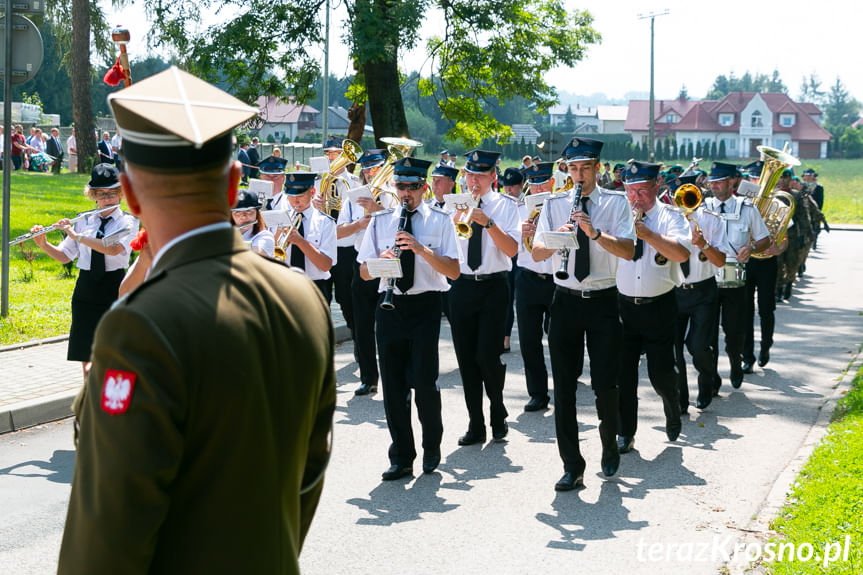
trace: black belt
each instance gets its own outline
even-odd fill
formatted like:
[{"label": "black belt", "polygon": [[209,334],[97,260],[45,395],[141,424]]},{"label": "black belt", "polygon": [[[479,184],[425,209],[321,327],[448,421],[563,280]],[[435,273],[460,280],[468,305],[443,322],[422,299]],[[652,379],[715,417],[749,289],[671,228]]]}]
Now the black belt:
[{"label": "black belt", "polygon": [[486,281],[494,279],[503,278],[507,276],[508,272],[504,271],[487,274],[460,274],[458,279],[465,279],[475,281]]},{"label": "black belt", "polygon": [[701,281],[693,283],[684,283],[677,287],[678,289],[685,290],[692,290],[707,287],[712,283],[715,283],[715,277],[711,276],[711,277]]},{"label": "black belt", "polygon": [[544,274],[536,272],[527,268],[522,267],[520,273],[527,273],[536,277],[541,280],[546,281],[554,279],[552,274]]},{"label": "black belt", "polygon": [[598,290],[577,290],[558,285],[557,285],[555,290],[584,299],[589,299],[617,294],[617,289],[615,286]]},{"label": "black belt", "polygon": [[672,289],[670,291],[660,295],[651,297],[633,297],[625,295],[621,293],[620,297],[624,300],[635,305],[642,305],[656,302],[672,293]]}]

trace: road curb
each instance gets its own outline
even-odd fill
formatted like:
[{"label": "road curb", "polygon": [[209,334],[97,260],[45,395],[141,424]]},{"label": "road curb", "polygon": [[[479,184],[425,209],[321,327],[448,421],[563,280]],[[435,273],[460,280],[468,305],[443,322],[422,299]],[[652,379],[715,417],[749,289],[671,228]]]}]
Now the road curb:
[{"label": "road curb", "polygon": [[16,351],[22,349],[61,342],[68,340],[68,334],[56,336],[43,339],[2,346],[0,346],[0,352]]},{"label": "road curb", "polygon": [[[770,491],[756,514],[748,523],[744,529],[744,542],[748,543],[757,539],[762,544],[777,533],[771,529],[771,524],[785,505],[787,497],[800,472],[814,451],[826,434],[833,414],[839,401],[850,388],[854,378],[863,363],[863,353],[858,352],[834,387],[831,395],[826,398],[819,409],[818,417],[809,430],[796,454],[779,474]],[[758,565],[754,568],[747,560],[732,561],[727,565],[730,575],[750,575],[763,572]]]},{"label": "road curb", "polygon": [[[12,404],[0,408],[0,434],[16,431],[29,427],[47,423],[72,416],[72,402],[78,390],[70,390],[59,393]],[[0,352],[62,341],[69,336],[60,336],[56,338],[51,338],[0,348]],[[351,339],[351,333],[345,322],[339,322],[334,327],[334,336],[337,345]]]}]

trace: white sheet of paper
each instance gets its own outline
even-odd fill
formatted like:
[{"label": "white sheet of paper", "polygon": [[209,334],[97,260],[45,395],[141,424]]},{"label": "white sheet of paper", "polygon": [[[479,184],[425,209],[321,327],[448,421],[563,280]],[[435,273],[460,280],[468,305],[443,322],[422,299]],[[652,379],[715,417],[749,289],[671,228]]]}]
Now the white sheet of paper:
[{"label": "white sheet of paper", "polygon": [[329,172],[329,168],[330,164],[329,160],[326,156],[319,157],[309,157],[310,172],[322,173]]},{"label": "white sheet of paper", "polygon": [[109,247],[120,243],[123,237],[127,235],[130,230],[129,226],[122,229],[100,239],[104,247]]},{"label": "white sheet of paper", "polygon": [[290,226],[292,222],[292,213],[282,210],[269,210],[267,211],[260,211],[261,215],[267,228],[284,227]]},{"label": "white sheet of paper", "polygon": [[368,185],[367,185],[354,188],[346,191],[343,196],[350,200],[352,203],[356,204],[359,198],[364,198],[375,199]]},{"label": "white sheet of paper", "polygon": [[369,275],[374,278],[402,278],[402,271],[399,259],[385,258],[369,258],[366,262]]},{"label": "white sheet of paper", "polygon": [[525,205],[529,214],[539,205],[543,204],[546,199],[551,196],[551,192],[543,192],[543,193],[527,195],[524,199]]},{"label": "white sheet of paper", "polygon": [[274,185],[272,181],[251,178],[249,182],[248,192],[259,197],[260,198],[269,199],[273,197],[273,189]]},{"label": "white sheet of paper", "polygon": [[760,190],[760,186],[756,183],[746,180],[740,182],[737,191],[737,195],[740,196],[753,198],[758,195]]},{"label": "white sheet of paper", "polygon": [[573,250],[579,248],[575,236],[575,232],[568,232],[546,231],[540,235],[540,242],[544,244],[545,248],[550,249],[568,249]]},{"label": "white sheet of paper", "polygon": [[475,207],[478,205],[478,201],[474,200],[472,194],[467,194],[461,193],[459,194],[448,194],[444,196],[445,206],[448,211],[453,211],[461,209],[466,209],[466,207]]}]

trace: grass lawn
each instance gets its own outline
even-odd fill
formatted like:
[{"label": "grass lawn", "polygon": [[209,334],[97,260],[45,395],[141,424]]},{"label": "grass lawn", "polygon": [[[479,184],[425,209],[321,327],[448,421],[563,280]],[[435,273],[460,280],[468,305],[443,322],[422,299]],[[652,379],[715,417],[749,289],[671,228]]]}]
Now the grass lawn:
[{"label": "grass lawn", "polygon": [[[815,450],[798,478],[789,497],[789,502],[771,526],[783,536],[776,544],[793,543],[799,556],[801,544],[810,543],[814,549],[814,556],[821,561],[779,561],[769,564],[776,575],[835,574],[852,574],[863,573],[863,368],[857,373],[850,392],[840,402],[826,436]],[[808,549],[804,549],[802,557],[806,556]],[[825,557],[834,559],[829,563]]]}]

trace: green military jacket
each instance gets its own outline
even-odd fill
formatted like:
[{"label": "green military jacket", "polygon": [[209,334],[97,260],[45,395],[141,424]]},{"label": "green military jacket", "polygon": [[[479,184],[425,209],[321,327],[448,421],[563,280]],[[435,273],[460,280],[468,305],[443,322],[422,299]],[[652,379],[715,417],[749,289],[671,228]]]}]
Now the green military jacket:
[{"label": "green military jacket", "polygon": [[323,472],[328,460],[335,400],[334,335],[328,307],[312,282],[283,265],[251,252],[234,229],[223,228],[195,235],[166,250],[146,281],[104,316],[95,335],[91,369],[76,412],[79,424],[78,452],[59,564],[60,574],[217,573],[298,574],[297,558],[321,493]]}]

